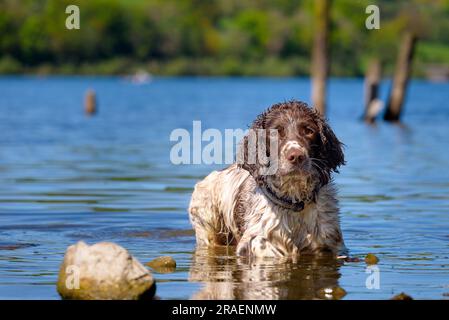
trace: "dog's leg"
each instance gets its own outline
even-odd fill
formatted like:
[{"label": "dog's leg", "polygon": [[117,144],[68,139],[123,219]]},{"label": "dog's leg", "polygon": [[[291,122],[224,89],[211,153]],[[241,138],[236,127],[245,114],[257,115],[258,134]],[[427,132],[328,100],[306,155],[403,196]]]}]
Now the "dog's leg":
[{"label": "dog's leg", "polygon": [[274,245],[268,240],[262,236],[256,236],[249,239],[242,238],[237,247],[237,255],[243,256],[264,257],[268,257],[272,258],[277,257],[282,257],[287,255],[287,253],[282,251],[280,248]]},{"label": "dog's leg", "polygon": [[222,228],[222,218],[219,211],[218,204],[219,201],[216,189],[219,172],[213,172],[203,180],[197,183],[193,192],[189,208],[189,214],[191,223],[194,229],[198,246],[208,246],[218,244],[219,237],[218,236]]}]

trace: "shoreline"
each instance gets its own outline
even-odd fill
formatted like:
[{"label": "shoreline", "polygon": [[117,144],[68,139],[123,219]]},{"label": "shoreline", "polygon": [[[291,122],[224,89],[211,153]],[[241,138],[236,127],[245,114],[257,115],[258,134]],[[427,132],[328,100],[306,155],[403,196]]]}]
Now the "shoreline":
[{"label": "shoreline", "polygon": [[[126,58],[117,58],[92,62],[55,64],[45,63],[33,66],[27,66],[10,57],[2,57],[0,61],[0,76],[15,75],[40,76],[132,76],[138,73],[144,73],[158,77],[262,77],[276,77],[280,78],[301,77],[310,77],[310,67],[309,62],[303,58],[280,59],[271,57],[261,60],[246,61],[237,59],[216,59],[206,58],[202,59],[190,58],[179,58],[171,60],[153,60],[145,62],[141,62]],[[330,77],[357,78],[364,78],[364,72],[359,68],[352,70],[334,66],[330,73]],[[421,65],[414,66],[412,78],[432,80],[428,72],[429,66]],[[388,78],[392,76],[394,69],[387,66],[384,71],[383,77]]]}]

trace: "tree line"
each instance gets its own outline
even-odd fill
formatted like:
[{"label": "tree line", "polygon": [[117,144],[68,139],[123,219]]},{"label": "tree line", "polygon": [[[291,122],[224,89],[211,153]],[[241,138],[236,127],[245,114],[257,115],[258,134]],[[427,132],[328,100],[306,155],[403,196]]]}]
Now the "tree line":
[{"label": "tree line", "polygon": [[[0,0],[0,73],[77,73],[122,74],[141,69],[157,74],[172,75],[264,75],[278,76],[309,75],[313,33],[313,0],[69,0]],[[330,40],[332,64],[331,75],[340,76],[362,76],[368,60],[375,55],[383,62],[387,73],[392,71],[401,32],[411,26],[419,28],[422,39],[417,50],[415,73],[420,76],[428,64],[449,64],[449,0],[374,1],[335,0],[332,7]],[[366,7],[370,4],[379,5],[381,12],[381,27],[378,31],[365,29]],[[72,3],[80,7],[80,30],[68,30],[65,26],[66,15],[65,8]]]}]

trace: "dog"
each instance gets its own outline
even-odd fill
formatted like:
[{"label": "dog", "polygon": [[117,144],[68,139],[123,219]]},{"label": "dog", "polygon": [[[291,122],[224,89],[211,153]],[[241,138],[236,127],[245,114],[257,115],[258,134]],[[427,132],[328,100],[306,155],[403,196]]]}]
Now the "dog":
[{"label": "dog", "polygon": [[[346,252],[339,221],[339,209],[336,188],[330,175],[346,162],[341,143],[320,113],[303,102],[293,100],[273,105],[255,119],[240,145],[238,161],[224,170],[211,172],[206,178],[195,185],[189,208],[190,221],[195,231],[197,246],[236,245],[236,254],[242,256],[267,257],[279,257],[306,254],[330,253],[334,255],[342,254]],[[253,132],[262,132],[255,140]],[[261,155],[250,161],[256,155]]]}]

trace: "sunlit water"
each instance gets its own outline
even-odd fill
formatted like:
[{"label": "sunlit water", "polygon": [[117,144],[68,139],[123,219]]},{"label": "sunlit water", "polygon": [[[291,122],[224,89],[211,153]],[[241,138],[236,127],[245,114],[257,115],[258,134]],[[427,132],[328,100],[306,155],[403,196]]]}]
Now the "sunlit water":
[{"label": "sunlit water", "polygon": [[[362,112],[363,84],[359,79],[335,79],[330,82],[329,117],[336,133],[346,145],[347,164],[336,177],[340,192],[342,230],[352,256],[361,257],[363,262],[340,263],[330,260],[303,258],[296,262],[273,262],[249,263],[236,258],[230,250],[194,254],[195,240],[188,220],[187,207],[194,184],[217,166],[171,164],[169,134],[175,128],[192,129],[192,120],[201,120],[203,128],[245,128],[258,113],[271,104],[293,98],[309,101],[309,81],[305,79],[215,79],[207,78],[157,79],[146,85],[136,85],[119,78],[28,78],[2,77],[0,81],[0,299],[59,299],[55,286],[59,266],[66,248],[81,239],[87,242],[113,241],[125,247],[143,263],[162,255],[172,255],[179,265],[174,273],[154,274],[158,282],[157,294],[161,299],[184,298],[318,298],[320,289],[339,285],[347,291],[346,299],[386,299],[403,291],[416,298],[444,299],[449,290],[449,137],[449,85],[415,81],[411,84],[404,117],[404,127],[381,123],[374,128],[358,121]],[[373,269],[368,270],[363,258],[369,251],[379,257],[380,288],[367,289],[366,281]],[[99,102],[99,115],[90,118],[83,115],[83,96],[88,87],[96,90]],[[389,83],[383,83],[381,95],[386,96]]]}]

